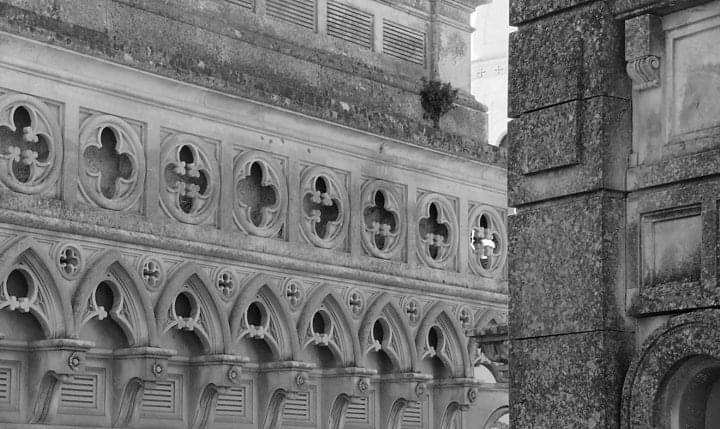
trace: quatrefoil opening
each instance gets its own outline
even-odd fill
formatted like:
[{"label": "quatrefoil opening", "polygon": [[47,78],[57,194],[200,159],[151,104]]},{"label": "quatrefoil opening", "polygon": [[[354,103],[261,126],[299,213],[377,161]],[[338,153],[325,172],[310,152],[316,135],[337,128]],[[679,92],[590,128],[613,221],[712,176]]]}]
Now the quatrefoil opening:
[{"label": "quatrefoil opening", "polygon": [[470,267],[474,273],[487,276],[494,275],[501,272],[506,260],[507,249],[505,229],[504,225],[499,214],[489,206],[478,206],[471,212],[470,221]]},{"label": "quatrefoil opening", "polygon": [[207,196],[208,186],[208,174],[200,168],[196,162],[196,155],[189,145],[183,145],[178,152],[178,162],[167,166],[165,170],[165,179],[168,184],[178,192],[178,206],[185,213],[190,214],[198,211],[200,198]]},{"label": "quatrefoil opening", "polygon": [[12,166],[11,171],[15,179],[23,183],[27,183],[34,179],[36,172],[36,163],[43,163],[47,162],[50,152],[50,147],[48,139],[45,135],[39,134],[33,128],[31,116],[28,110],[21,106],[15,109],[13,116],[13,122],[14,128],[10,128],[5,126],[0,127],[0,142],[2,142],[3,152],[11,160]]},{"label": "quatrefoil opening", "polygon": [[437,205],[434,203],[430,203],[428,216],[421,219],[420,226],[421,235],[428,248],[429,255],[432,259],[437,260],[441,254],[441,250],[448,245],[449,239],[449,229],[445,224],[439,222]]},{"label": "quatrefoil opening", "polygon": [[328,191],[328,186],[325,178],[321,177],[316,177],[314,190],[305,196],[304,205],[304,209],[306,214],[311,220],[314,226],[314,231],[317,236],[322,239],[327,239],[331,231],[330,224],[338,221],[340,213],[339,203]]}]

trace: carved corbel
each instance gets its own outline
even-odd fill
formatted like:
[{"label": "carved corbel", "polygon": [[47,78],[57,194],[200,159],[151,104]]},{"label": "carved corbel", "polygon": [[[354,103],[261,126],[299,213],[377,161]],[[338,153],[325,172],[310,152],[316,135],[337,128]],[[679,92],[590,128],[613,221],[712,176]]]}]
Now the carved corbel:
[{"label": "carved corbel", "polygon": [[231,355],[218,354],[201,356],[191,361],[191,380],[192,386],[189,401],[190,405],[195,412],[192,424],[192,429],[201,429],[213,426],[215,407],[220,394],[229,393],[231,389],[239,384],[241,380],[242,365],[248,361],[246,357]]},{"label": "carved corbel", "polygon": [[30,344],[30,362],[28,374],[28,382],[30,399],[34,405],[31,419],[31,423],[51,423],[56,414],[60,399],[60,386],[64,383],[71,382],[76,374],[82,374],[84,370],[85,354],[94,344],[93,342],[73,339],[53,339],[34,342]]},{"label": "carved corbel", "polygon": [[349,367],[340,369],[333,373],[326,373],[324,378],[322,398],[332,398],[333,401],[331,409],[324,408],[321,415],[321,419],[328,422],[328,428],[342,428],[348,405],[360,403],[363,399],[369,395],[371,383],[371,376],[376,375],[377,371],[369,369],[357,367]]},{"label": "carved corbel", "polygon": [[505,324],[490,326],[472,331],[468,331],[467,335],[471,338],[471,348],[475,351],[471,355],[476,356],[480,363],[484,365],[491,371],[497,382],[504,383],[509,381],[508,371],[509,349],[508,326]]},{"label": "carved corbel", "polygon": [[377,382],[380,386],[377,390],[380,395],[380,422],[386,422],[386,427],[390,429],[395,429],[400,427],[402,416],[405,410],[409,405],[426,402],[429,397],[429,389],[428,385],[432,380],[432,376],[428,374],[414,373],[409,372],[390,375],[385,375]]},{"label": "carved corbel", "polygon": [[164,380],[167,375],[167,363],[169,358],[175,354],[174,350],[152,347],[137,347],[114,351],[114,397],[121,399],[117,402],[113,422],[113,427],[123,427],[132,426],[138,422],[142,396],[145,389],[158,381]]},{"label": "carved corbel", "polygon": [[284,361],[271,363],[261,366],[258,379],[259,401],[259,410],[263,410],[264,414],[260,419],[262,429],[279,429],[282,424],[282,418],[285,402],[289,399],[297,399],[299,395],[308,392],[310,387],[310,376],[308,372],[315,368],[314,364],[295,361]]},{"label": "carved corbel", "polygon": [[664,46],[662,25],[660,17],[650,14],[646,14],[626,20],[625,24],[626,46],[625,55],[627,63],[626,70],[632,81],[634,90],[639,91],[660,86],[660,74],[661,60]]}]

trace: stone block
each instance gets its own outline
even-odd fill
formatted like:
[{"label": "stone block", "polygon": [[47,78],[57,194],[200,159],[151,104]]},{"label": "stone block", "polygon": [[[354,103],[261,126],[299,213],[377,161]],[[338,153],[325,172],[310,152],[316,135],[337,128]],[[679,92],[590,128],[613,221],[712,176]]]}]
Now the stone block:
[{"label": "stone block", "polygon": [[625,187],[624,178],[629,149],[631,112],[630,102],[622,99],[607,97],[596,97],[591,99],[561,104],[553,107],[528,113],[509,123],[508,172],[508,200],[511,207],[546,199],[603,188],[621,190]]},{"label": "stone block", "polygon": [[568,9],[591,2],[596,0],[556,0],[544,1],[522,0],[510,0],[510,24],[514,26],[518,26],[528,21],[536,19]]},{"label": "stone block", "polygon": [[625,60],[630,61],[650,55],[662,55],[663,42],[662,22],[660,17],[650,14],[645,14],[625,21]]},{"label": "stone block", "polygon": [[626,75],[624,59],[616,53],[622,52],[624,44],[624,27],[610,16],[604,2],[599,2],[547,19],[539,20],[523,26],[510,36],[509,79],[509,116],[516,117],[526,112],[569,101],[601,95],[609,95],[622,98],[629,98],[629,80]]},{"label": "stone block", "polygon": [[586,428],[609,429],[618,427],[620,404],[619,398],[628,361],[626,344],[630,343],[628,334],[613,332],[590,332],[550,337],[513,340],[511,347],[511,427],[540,429],[561,428]]},{"label": "stone block", "polygon": [[615,290],[624,284],[622,257],[624,250],[624,228],[625,206],[622,194],[600,192],[528,208],[521,208],[517,215],[509,217],[509,230],[510,338],[519,338],[612,328],[620,328],[622,323],[620,315],[622,304],[617,302]]}]

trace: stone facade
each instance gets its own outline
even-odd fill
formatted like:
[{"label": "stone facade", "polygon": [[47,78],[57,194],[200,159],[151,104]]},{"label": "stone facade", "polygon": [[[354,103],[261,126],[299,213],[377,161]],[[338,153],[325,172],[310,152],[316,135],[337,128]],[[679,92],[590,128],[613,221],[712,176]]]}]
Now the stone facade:
[{"label": "stone facade", "polygon": [[[0,1],[0,423],[3,428],[74,427],[203,428],[445,428],[492,427],[507,414],[507,346],[504,329],[507,303],[505,157],[503,150],[486,144],[486,114],[469,95],[469,17],[474,1],[209,0],[205,1],[66,0]],[[418,95],[421,77],[441,78],[462,90],[457,105],[435,130],[423,118]],[[481,367],[495,375],[482,381],[474,376]]]},{"label": "stone facade", "polygon": [[715,428],[720,424],[720,357],[717,300],[718,218],[717,214],[718,92],[720,77],[720,2],[646,0],[537,2],[518,0],[511,3],[511,23],[519,28],[511,37],[510,109],[516,120],[511,123],[509,157],[509,204],[519,209],[509,222],[511,419],[515,428]]}]

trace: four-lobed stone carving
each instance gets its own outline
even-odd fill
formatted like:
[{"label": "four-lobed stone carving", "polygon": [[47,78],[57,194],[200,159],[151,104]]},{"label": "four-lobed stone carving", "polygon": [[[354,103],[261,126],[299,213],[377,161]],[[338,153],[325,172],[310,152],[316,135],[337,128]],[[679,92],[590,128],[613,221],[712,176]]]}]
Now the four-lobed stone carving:
[{"label": "four-lobed stone carving", "polygon": [[118,117],[107,115],[93,115],[84,121],[80,128],[79,150],[80,170],[80,190],[87,198],[101,207],[113,210],[124,210],[134,205],[142,195],[146,171],[144,153],[140,138],[132,127],[126,122]]},{"label": "four-lobed stone carving", "polygon": [[478,205],[471,210],[469,218],[470,238],[470,251],[469,264],[472,271],[477,274],[488,277],[495,277],[501,273],[506,261],[507,249],[505,222],[499,213],[492,207],[485,205]]},{"label": "four-lobed stone carving", "polygon": [[262,237],[275,237],[281,232],[286,222],[288,195],[287,185],[283,170],[278,161],[269,154],[258,151],[248,151],[238,156],[235,162],[234,171],[234,185],[235,183],[233,213],[236,224],[242,231]]},{"label": "four-lobed stone carving", "polygon": [[318,166],[314,167],[308,167],[302,175],[300,183],[300,192],[302,203],[302,213],[300,221],[301,231],[305,239],[316,246],[328,249],[340,247],[344,244],[347,234],[349,215],[349,199],[346,187],[334,171],[325,167]]},{"label": "four-lobed stone carving", "polygon": [[14,191],[29,194],[37,194],[53,186],[57,181],[62,161],[63,150],[61,129],[57,119],[45,103],[37,98],[22,94],[9,94],[0,97],[0,182]]},{"label": "four-lobed stone carving", "polygon": [[435,193],[429,193],[421,196],[417,204],[417,211],[419,219],[417,226],[417,253],[420,260],[430,267],[442,269],[453,269],[455,261],[458,239],[458,222],[456,212],[451,201],[445,196]]},{"label": "four-lobed stone carving", "polygon": [[382,180],[374,180],[365,184],[361,192],[362,215],[362,224],[361,235],[363,248],[370,255],[384,259],[396,259],[402,247],[405,237],[406,229],[403,214],[404,201],[396,186]]}]

